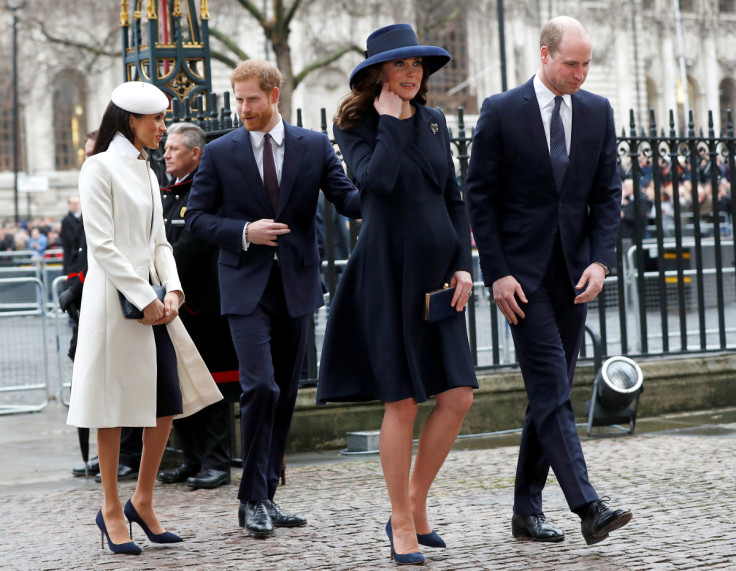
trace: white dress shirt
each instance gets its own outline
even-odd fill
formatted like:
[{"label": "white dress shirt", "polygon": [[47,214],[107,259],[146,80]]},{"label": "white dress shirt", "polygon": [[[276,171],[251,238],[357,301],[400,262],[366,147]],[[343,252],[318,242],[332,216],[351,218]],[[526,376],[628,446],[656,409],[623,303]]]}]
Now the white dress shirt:
[{"label": "white dress shirt", "polygon": [[[533,82],[536,95],[541,114],[547,142],[548,149],[550,149],[550,129],[551,115],[555,105],[555,94],[550,91],[544,84],[537,73],[534,78]],[[572,124],[572,100],[571,95],[565,93],[560,109],[560,114],[564,129],[566,146],[568,157],[570,152],[570,147]]]},{"label": "white dress shirt", "polygon": [[[282,175],[285,147],[285,130],[283,121],[279,113],[278,116],[278,122],[269,133],[272,139],[271,144],[274,160],[277,178],[280,186]],[[261,178],[263,179],[263,158],[265,139],[265,132],[255,131],[250,131],[249,134],[253,152]],[[243,231],[242,246],[243,250],[247,250],[250,243],[247,239],[247,229],[250,222],[246,222]]]}]

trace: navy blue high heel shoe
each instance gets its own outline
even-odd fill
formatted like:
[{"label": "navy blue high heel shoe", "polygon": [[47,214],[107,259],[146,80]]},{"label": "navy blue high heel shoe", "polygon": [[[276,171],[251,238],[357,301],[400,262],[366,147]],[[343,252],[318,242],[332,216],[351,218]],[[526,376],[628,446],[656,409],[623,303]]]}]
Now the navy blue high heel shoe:
[{"label": "navy blue high heel shoe", "polygon": [[386,533],[389,539],[391,547],[391,559],[395,561],[396,564],[401,565],[422,565],[425,561],[425,559],[421,552],[416,552],[404,554],[396,553],[393,546],[393,537],[391,523],[390,517],[386,525]]},{"label": "navy blue high heel shoe", "polygon": [[417,534],[417,540],[419,544],[425,546],[435,548],[445,548],[446,544],[444,540],[434,531],[429,532],[431,533],[425,534]]},{"label": "navy blue high heel shoe", "polygon": [[104,550],[104,539],[106,536],[110,550],[114,553],[120,554],[137,555],[142,553],[142,549],[133,542],[128,542],[120,544],[115,544],[110,540],[103,517],[100,510],[96,517],[96,523],[101,532],[101,546]]},{"label": "navy blue high heel shoe", "polygon": [[124,506],[124,515],[128,518],[132,535],[132,522],[138,523],[143,530],[151,542],[162,544],[183,542],[183,539],[177,535],[170,532],[164,532],[160,534],[155,534],[151,532],[148,526],[139,515],[132,503],[129,499]]}]

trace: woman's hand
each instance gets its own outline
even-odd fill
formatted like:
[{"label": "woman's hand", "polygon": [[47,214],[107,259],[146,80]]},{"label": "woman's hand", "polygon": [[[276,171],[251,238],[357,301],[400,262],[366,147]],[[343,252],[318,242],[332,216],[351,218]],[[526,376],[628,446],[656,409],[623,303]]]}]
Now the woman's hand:
[{"label": "woman's hand", "polygon": [[402,100],[397,94],[390,91],[387,84],[384,82],[381,92],[374,100],[374,107],[379,114],[380,115],[389,115],[399,119],[402,109]]},{"label": "woman's hand", "polygon": [[164,317],[164,305],[157,297],[143,309],[143,318],[138,320],[139,323],[146,325],[156,325],[158,321]]},{"label": "woman's hand", "polygon": [[473,292],[473,282],[470,273],[465,271],[456,271],[452,277],[449,285],[456,288],[455,293],[451,302],[451,306],[455,308],[459,313],[463,310],[467,304]]},{"label": "woman's hand", "polygon": [[166,293],[163,303],[156,299],[144,308],[144,318],[137,321],[145,325],[162,325],[167,324],[174,320],[178,315],[178,308],[181,302],[181,297],[178,291],[171,291]]}]

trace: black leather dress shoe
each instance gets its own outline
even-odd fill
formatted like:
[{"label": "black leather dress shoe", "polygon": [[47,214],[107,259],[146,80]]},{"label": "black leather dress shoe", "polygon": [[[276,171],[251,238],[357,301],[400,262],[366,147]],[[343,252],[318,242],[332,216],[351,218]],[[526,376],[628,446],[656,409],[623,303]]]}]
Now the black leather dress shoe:
[{"label": "black leather dress shoe", "polygon": [[249,501],[244,504],[240,504],[238,513],[240,526],[245,528],[251,535],[257,538],[264,538],[273,535],[274,529],[273,523],[269,514],[264,500],[258,501]]},{"label": "black leather dress shoe", "polygon": [[[138,478],[138,469],[135,469],[129,466],[119,465],[118,470],[118,481],[135,480]],[[95,482],[101,483],[101,475],[99,472],[95,477]]]},{"label": "black leather dress shoe", "polygon": [[[97,458],[94,458],[86,463],[88,476],[96,476],[99,472],[99,462]],[[72,470],[72,474],[77,477],[85,477],[85,465],[81,465],[73,468]]]},{"label": "black leather dress shoe", "polygon": [[186,482],[188,478],[195,476],[198,472],[198,467],[190,464],[185,463],[172,470],[164,471],[159,472],[157,478],[160,482],[169,484]]},{"label": "black leather dress shoe", "polygon": [[591,502],[586,513],[581,522],[581,530],[586,543],[589,545],[595,544],[607,538],[609,533],[625,525],[632,519],[633,515],[629,510],[614,510],[608,507],[606,503],[611,499],[607,497]]},{"label": "black leather dress shoe", "polygon": [[281,510],[281,508],[272,500],[265,500],[264,502],[269,515],[275,527],[296,527],[305,525],[307,522],[306,518],[293,514],[287,514]]},{"label": "black leather dress shoe", "polygon": [[214,489],[215,488],[222,485],[229,484],[231,480],[229,471],[223,471],[211,469],[200,470],[195,476],[187,478],[187,485],[192,488]]},{"label": "black leather dress shoe", "polygon": [[564,540],[564,532],[548,523],[543,513],[530,516],[525,516],[514,513],[512,520],[512,536],[520,540],[529,539],[541,542],[557,542]]}]

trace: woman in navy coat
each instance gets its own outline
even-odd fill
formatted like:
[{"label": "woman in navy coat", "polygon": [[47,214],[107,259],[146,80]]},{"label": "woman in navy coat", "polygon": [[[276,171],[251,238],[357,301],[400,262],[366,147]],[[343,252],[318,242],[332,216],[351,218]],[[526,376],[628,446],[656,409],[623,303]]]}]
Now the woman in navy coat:
[{"label": "woman in navy coat", "polygon": [[[464,310],[472,290],[469,222],[456,180],[445,119],[440,111],[425,107],[428,77],[451,59],[442,48],[419,45],[412,27],[403,23],[376,30],[368,39],[367,59],[357,66],[350,77],[351,92],[341,104],[335,119],[335,137],[360,191],[363,222],[357,246],[352,253],[331,307],[322,353],[317,402],[381,400],[386,404],[380,439],[380,456],[391,503],[391,516],[385,528],[397,563],[420,563],[425,561],[417,545],[445,547],[443,540],[433,531],[425,511],[428,491],[460,429],[477,384],[468,342]],[[455,311],[449,318],[433,323],[424,322],[424,293],[441,288],[445,282],[456,288],[451,304]],[[418,404],[434,396],[436,404],[421,433],[415,464],[411,472],[412,440]]]}]

